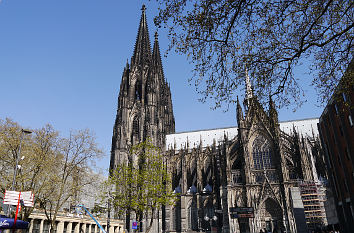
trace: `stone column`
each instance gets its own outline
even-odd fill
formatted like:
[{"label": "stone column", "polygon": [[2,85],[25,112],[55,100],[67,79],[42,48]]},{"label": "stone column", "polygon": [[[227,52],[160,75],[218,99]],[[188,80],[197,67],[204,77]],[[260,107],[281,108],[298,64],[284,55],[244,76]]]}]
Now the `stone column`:
[{"label": "stone column", "polygon": [[108,233],[114,233],[114,226],[111,225],[108,230]]},{"label": "stone column", "polygon": [[74,233],[79,233],[80,231],[80,222],[78,222],[75,224]]},{"label": "stone column", "polygon": [[[86,223],[83,223],[81,227],[81,228],[84,233],[89,233],[87,232],[86,231]],[[81,225],[81,224],[80,223],[80,225]]]},{"label": "stone column", "polygon": [[65,233],[71,233],[72,231],[72,222],[68,222],[67,228],[67,232]]},{"label": "stone column", "polygon": [[44,219],[39,220],[41,221],[40,224],[40,226],[39,233],[43,233],[43,231]]},{"label": "stone column", "polygon": [[89,230],[87,231],[90,231],[85,233],[92,233],[92,224],[89,224]]},{"label": "stone column", "polygon": [[33,229],[34,222],[34,218],[33,220],[32,218],[30,222],[29,233],[32,233]]},{"label": "stone column", "polygon": [[57,225],[57,230],[56,228],[57,233],[63,233],[64,229],[64,221],[60,221]]},{"label": "stone column", "polygon": [[98,228],[96,223],[94,226],[94,233],[97,233],[97,230]]}]

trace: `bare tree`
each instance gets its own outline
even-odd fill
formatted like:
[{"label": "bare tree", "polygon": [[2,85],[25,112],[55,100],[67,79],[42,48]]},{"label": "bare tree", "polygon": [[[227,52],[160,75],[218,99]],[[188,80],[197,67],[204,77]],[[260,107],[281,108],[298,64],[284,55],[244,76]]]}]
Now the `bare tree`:
[{"label": "bare tree", "polygon": [[[92,161],[96,158],[102,155],[102,151],[98,148],[93,135],[89,130],[72,131],[68,138],[59,137],[59,133],[52,128],[51,124],[44,127],[33,131],[32,135],[23,140],[22,139],[20,168],[16,177],[15,190],[24,191],[32,191],[35,196],[35,206],[43,210],[50,223],[52,231],[54,229],[56,218],[59,212],[65,204],[78,202],[77,198],[85,186],[92,183],[96,177],[87,174],[91,172],[90,166]],[[18,154],[20,142],[21,126],[7,118],[5,121],[0,121],[0,176],[4,179],[0,184],[1,192],[4,193],[6,189],[10,189],[13,177],[13,171]],[[23,218],[26,220],[34,209],[26,207],[23,211]]]},{"label": "bare tree", "polygon": [[[243,86],[245,67],[247,67],[257,95],[260,100],[266,101],[271,94],[280,107],[294,104],[298,107],[304,102],[304,92],[300,84],[304,79],[294,76],[294,70],[303,63],[310,64],[307,68],[312,75],[311,82],[318,92],[320,102],[326,103],[353,57],[354,21],[354,0],[321,0],[317,1],[307,0],[294,1],[290,0],[164,0],[158,0],[160,4],[159,14],[155,19],[155,25],[168,27],[171,44],[169,48],[186,55],[194,65],[194,75],[192,79],[204,102],[208,98],[215,99],[215,107],[220,107],[222,103],[229,103],[235,100],[234,92]],[[354,80],[347,80],[341,91],[348,91],[354,84]]]}]

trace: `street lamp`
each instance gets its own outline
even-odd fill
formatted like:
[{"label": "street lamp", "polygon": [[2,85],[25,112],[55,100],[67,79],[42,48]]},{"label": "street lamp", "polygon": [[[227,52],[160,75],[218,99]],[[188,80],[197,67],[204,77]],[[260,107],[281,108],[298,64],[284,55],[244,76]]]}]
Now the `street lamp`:
[{"label": "street lamp", "polygon": [[[21,154],[22,141],[23,141],[25,133],[26,134],[31,134],[32,132],[33,131],[21,129],[20,140],[19,148],[18,152],[16,156],[16,164],[14,169],[14,173],[12,185],[11,190],[14,191],[15,187],[16,178],[17,174],[17,172],[19,165],[19,158],[21,158],[20,154]],[[7,214],[9,215],[11,210],[11,206],[9,204],[8,208],[8,212]]]},{"label": "street lamp", "polygon": [[214,217],[208,217],[207,214],[204,218],[204,220],[208,222],[209,221],[210,228],[210,232],[212,232],[212,220],[217,221],[217,219],[218,219],[216,215],[212,216]]}]

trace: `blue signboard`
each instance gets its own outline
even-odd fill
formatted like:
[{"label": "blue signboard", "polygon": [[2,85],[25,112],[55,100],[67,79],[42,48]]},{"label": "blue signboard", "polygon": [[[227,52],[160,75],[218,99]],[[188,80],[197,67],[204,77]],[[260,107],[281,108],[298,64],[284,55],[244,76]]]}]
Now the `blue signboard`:
[{"label": "blue signboard", "polygon": [[14,220],[13,218],[9,218],[5,216],[0,216],[0,229],[13,229],[11,228],[20,229],[28,229],[29,222],[26,222],[21,220],[17,220],[16,222],[16,226],[14,228]]},{"label": "blue signboard", "polygon": [[137,222],[132,222],[132,229],[138,229],[138,227],[137,224],[138,226]]}]

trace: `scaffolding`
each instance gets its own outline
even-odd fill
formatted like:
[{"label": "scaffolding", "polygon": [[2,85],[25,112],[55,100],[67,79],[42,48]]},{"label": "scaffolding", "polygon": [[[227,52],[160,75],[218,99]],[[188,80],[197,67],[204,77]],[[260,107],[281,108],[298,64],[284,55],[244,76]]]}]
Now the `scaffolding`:
[{"label": "scaffolding", "polygon": [[310,182],[306,182],[302,181],[300,184],[299,182],[300,192],[304,208],[305,216],[307,225],[309,230],[321,229],[327,225],[327,221],[325,212],[324,203],[326,201],[325,196],[325,187],[320,183]]}]

